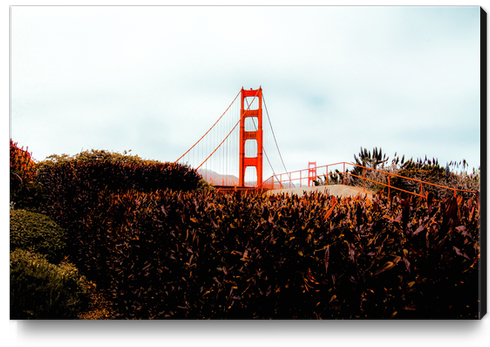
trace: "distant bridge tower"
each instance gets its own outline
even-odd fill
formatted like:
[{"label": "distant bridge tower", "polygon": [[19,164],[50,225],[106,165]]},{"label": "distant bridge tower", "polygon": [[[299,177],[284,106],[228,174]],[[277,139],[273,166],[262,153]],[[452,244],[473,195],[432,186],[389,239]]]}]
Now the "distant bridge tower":
[{"label": "distant bridge tower", "polygon": [[313,186],[313,180],[316,180],[317,176],[317,173],[316,162],[309,162],[308,165],[308,187]]},{"label": "distant bridge tower", "polygon": [[[239,186],[244,187],[245,185],[245,172],[248,167],[255,167],[257,176],[257,186],[260,187],[263,182],[263,139],[262,116],[262,90],[260,86],[258,90],[244,90],[242,87],[241,94],[241,111],[239,147]],[[257,148],[256,155],[247,157],[245,151],[246,143],[250,144],[246,148]],[[245,101],[250,101],[251,102],[250,107],[245,105]],[[254,147],[252,144],[254,140],[256,142]]]}]

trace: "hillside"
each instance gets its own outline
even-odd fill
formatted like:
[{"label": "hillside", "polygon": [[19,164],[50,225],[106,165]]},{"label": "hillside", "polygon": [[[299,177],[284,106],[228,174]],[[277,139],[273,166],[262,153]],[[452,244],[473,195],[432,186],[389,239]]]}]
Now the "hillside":
[{"label": "hillside", "polygon": [[205,169],[200,169],[199,168],[198,173],[202,175],[203,179],[210,183],[214,185],[237,186],[239,182],[239,178],[233,175],[223,175],[211,170]]}]

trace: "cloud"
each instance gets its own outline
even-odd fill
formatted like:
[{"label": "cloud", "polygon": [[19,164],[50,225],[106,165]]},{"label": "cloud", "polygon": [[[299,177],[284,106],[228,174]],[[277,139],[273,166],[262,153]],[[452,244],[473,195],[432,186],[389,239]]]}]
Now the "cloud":
[{"label": "cloud", "polygon": [[266,103],[283,157],[289,170],[304,168],[308,162],[350,161],[361,147],[377,147],[415,157],[427,154],[444,158],[466,156],[471,165],[479,166],[479,7],[465,7],[190,7],[14,7],[12,11],[12,134],[15,140],[30,147],[38,160],[55,153],[77,153],[82,148],[92,147],[120,151],[132,149],[134,153],[149,159],[174,160],[189,148],[222,114],[241,88],[263,88]]}]

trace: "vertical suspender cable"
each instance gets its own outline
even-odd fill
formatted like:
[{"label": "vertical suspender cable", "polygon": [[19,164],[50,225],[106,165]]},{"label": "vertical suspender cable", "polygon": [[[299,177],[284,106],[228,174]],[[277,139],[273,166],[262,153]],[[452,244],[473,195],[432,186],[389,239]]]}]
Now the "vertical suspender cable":
[{"label": "vertical suspender cable", "polygon": [[173,163],[176,163],[183,157],[199,143],[214,127],[222,118],[233,104],[240,94],[242,92],[240,91],[236,96],[232,102],[225,111],[220,117],[211,127],[195,144],[180,157]]},{"label": "vertical suspender cable", "polygon": [[[272,127],[272,126],[269,115],[265,100],[264,95],[263,98],[264,104],[266,111],[267,117],[270,125],[275,143],[282,163],[284,168],[285,172],[288,172],[286,168],[280,151],[277,142],[274,131]],[[291,181],[291,178],[290,173],[288,173],[290,181]]]},{"label": "vertical suspender cable", "polygon": [[[204,161],[203,163],[196,168],[196,170],[200,168],[218,149],[230,135],[235,129],[238,125],[245,114],[245,111],[243,114],[242,113],[238,122],[237,122],[233,128],[227,135],[214,150]],[[253,100],[258,96],[256,94],[253,99],[252,102],[253,104]],[[250,110],[249,109],[248,107],[246,111]]]},{"label": "vertical suspender cable", "polygon": [[[262,149],[264,154],[270,166],[274,176],[275,176],[275,172],[273,167],[270,161],[264,146],[263,144]],[[255,121],[252,116],[253,127],[254,125],[254,130],[256,131],[258,130],[258,126],[255,122]],[[247,100],[246,100],[248,108],[250,107]],[[269,119],[269,123],[270,125],[270,121]]]}]

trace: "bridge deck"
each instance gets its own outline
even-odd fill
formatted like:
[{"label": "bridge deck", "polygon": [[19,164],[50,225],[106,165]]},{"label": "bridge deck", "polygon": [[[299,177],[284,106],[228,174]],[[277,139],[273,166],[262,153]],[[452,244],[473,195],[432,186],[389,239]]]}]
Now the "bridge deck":
[{"label": "bridge deck", "polygon": [[268,194],[283,194],[281,193],[302,195],[306,192],[317,191],[324,193],[328,192],[328,194],[333,195],[339,197],[346,197],[351,196],[353,197],[357,195],[363,196],[367,195],[370,199],[374,194],[373,192],[366,189],[363,193],[363,187],[358,187],[343,185],[328,185],[324,186],[305,187],[284,189],[270,190],[265,193]]}]

